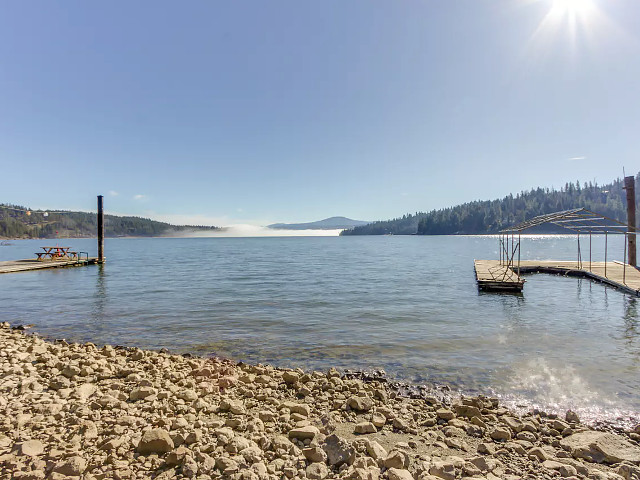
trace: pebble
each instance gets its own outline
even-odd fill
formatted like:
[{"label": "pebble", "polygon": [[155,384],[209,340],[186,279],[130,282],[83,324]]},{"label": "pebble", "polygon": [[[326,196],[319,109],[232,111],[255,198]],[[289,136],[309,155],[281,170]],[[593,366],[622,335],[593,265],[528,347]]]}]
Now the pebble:
[{"label": "pebble", "polygon": [[[626,435],[593,433],[570,411],[561,419],[533,411],[519,416],[498,404],[498,400],[480,396],[456,399],[451,406],[440,397],[408,398],[398,395],[399,390],[374,375],[364,382],[333,369],[327,373],[277,369],[270,366],[239,364],[216,358],[185,357],[162,352],[107,346],[99,349],[90,344],[50,343],[3,325],[0,335],[0,478],[39,479],[83,478],[87,480],[153,478],[168,480],[176,478],[249,480],[312,479],[458,480],[465,477],[489,480],[537,479],[553,477],[612,480],[617,474],[626,479],[638,477],[636,431]],[[612,466],[594,468],[590,460],[607,461]]]}]

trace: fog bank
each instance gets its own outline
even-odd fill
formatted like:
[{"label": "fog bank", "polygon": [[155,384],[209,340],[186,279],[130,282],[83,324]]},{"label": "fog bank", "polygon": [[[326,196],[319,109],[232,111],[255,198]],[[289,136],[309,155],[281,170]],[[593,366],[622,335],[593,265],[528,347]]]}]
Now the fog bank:
[{"label": "fog bank", "polygon": [[338,236],[343,229],[319,230],[297,230],[275,229],[260,226],[245,224],[237,224],[223,227],[219,230],[209,231],[187,231],[181,232],[176,236],[189,237],[297,237],[312,236],[316,237],[321,236]]}]

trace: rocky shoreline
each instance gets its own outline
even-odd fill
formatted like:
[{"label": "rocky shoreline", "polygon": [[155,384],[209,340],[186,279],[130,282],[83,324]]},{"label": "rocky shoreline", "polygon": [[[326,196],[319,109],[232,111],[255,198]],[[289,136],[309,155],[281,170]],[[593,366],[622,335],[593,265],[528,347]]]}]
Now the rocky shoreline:
[{"label": "rocky shoreline", "polygon": [[332,369],[328,372],[307,372],[256,365],[236,364],[228,360],[182,356],[130,348],[49,342],[4,323],[0,329],[0,478],[31,479],[62,478],[106,479],[169,478],[223,479],[387,479],[391,480],[518,479],[640,479],[640,425],[631,431],[616,433],[596,431],[582,424],[572,411],[560,418],[537,411],[519,415],[499,405],[498,400],[481,396],[444,401],[436,396],[405,397],[379,378],[361,379]]}]

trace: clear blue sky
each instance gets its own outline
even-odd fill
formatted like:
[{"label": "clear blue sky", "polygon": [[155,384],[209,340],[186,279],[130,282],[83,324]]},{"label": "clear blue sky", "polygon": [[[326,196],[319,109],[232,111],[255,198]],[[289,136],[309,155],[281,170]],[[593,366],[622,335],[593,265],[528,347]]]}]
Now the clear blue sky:
[{"label": "clear blue sky", "polygon": [[178,221],[218,224],[316,220],[337,214],[364,220],[383,219],[479,199],[495,198],[535,186],[560,186],[571,179],[607,181],[640,168],[640,0],[584,0],[260,1],[95,1],[3,1],[0,19],[0,201],[40,208],[95,209],[95,195],[104,193],[107,211]]}]

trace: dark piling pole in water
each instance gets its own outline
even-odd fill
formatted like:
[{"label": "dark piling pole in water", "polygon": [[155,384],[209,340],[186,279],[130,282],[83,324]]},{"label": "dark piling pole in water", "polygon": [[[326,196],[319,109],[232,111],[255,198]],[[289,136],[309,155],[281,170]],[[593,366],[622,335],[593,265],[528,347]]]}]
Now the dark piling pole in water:
[{"label": "dark piling pole in water", "polygon": [[636,213],[635,190],[635,180],[634,176],[628,176],[624,178],[624,189],[626,190],[627,206],[627,211],[628,233],[627,238],[629,255],[628,256],[629,259],[628,264],[635,267],[637,266],[636,253]]},{"label": "dark piling pole in water", "polygon": [[97,218],[98,240],[98,263],[104,263],[104,220],[103,199],[103,195],[97,195],[97,202],[98,209]]}]

